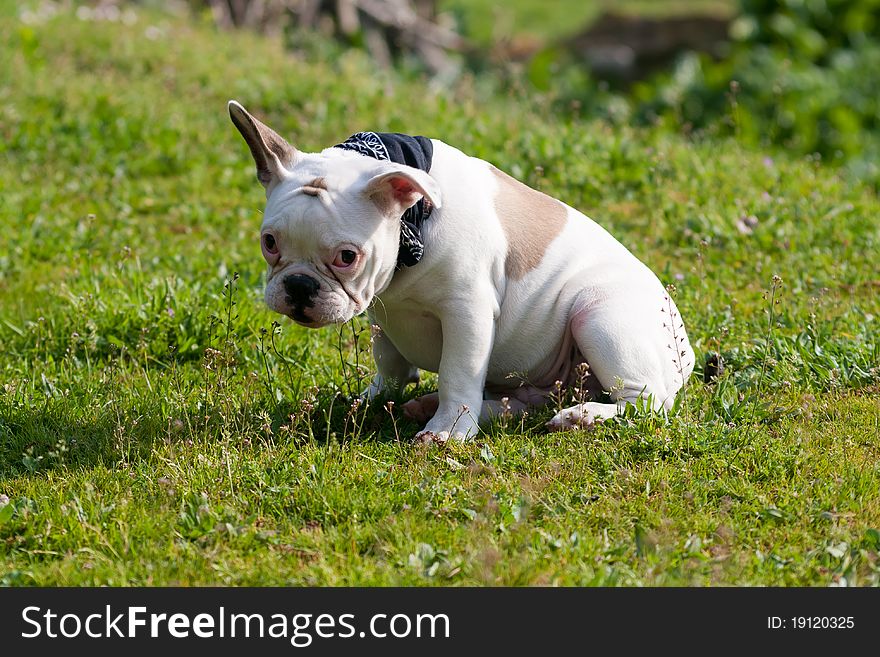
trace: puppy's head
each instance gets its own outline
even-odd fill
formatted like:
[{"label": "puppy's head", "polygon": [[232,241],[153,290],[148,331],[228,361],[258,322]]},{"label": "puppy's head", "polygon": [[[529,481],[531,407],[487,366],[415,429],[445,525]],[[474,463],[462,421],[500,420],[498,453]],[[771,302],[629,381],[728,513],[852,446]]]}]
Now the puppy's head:
[{"label": "puppy's head", "polygon": [[319,153],[305,153],[297,150],[275,132],[252,116],[238,102],[230,101],[228,106],[231,119],[244,138],[255,161],[258,179],[265,188],[267,199],[261,231],[261,249],[268,266],[265,300],[270,309],[288,316],[301,325],[314,328],[347,321],[367,308],[375,296],[389,284],[396,266],[400,235],[400,216],[424,196],[436,207],[440,206],[439,190],[436,182],[425,172],[403,165],[379,161],[348,150],[329,148]]}]

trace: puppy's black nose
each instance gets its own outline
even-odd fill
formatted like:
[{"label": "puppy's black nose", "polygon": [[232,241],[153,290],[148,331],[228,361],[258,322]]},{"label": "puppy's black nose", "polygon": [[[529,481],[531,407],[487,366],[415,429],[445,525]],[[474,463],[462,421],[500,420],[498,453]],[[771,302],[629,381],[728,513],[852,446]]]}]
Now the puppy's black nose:
[{"label": "puppy's black nose", "polygon": [[311,299],[319,289],[320,285],[317,280],[307,275],[301,274],[294,274],[286,277],[283,282],[284,288],[288,296],[287,300],[290,305],[300,307],[304,306],[311,307],[313,304]]}]

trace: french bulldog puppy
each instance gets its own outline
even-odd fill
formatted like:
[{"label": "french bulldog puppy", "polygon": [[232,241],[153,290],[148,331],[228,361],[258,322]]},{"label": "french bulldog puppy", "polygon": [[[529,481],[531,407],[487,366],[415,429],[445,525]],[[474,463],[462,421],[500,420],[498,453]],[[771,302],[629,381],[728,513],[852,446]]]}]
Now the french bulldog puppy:
[{"label": "french bulldog puppy", "polygon": [[620,413],[626,404],[645,399],[656,410],[669,409],[694,367],[694,356],[676,305],[654,273],[597,223],[562,202],[526,186],[485,161],[467,155],[442,141],[396,134],[359,133],[343,143],[314,154],[299,151],[232,100],[228,112],[250,148],[267,200],[261,231],[262,254],[269,266],[265,297],[268,307],[311,329],[347,321],[365,311],[380,330],[372,342],[377,373],[364,395],[367,399],[398,393],[424,370],[438,373],[438,392],[405,403],[404,413],[426,423],[415,439],[428,442],[474,437],[483,421],[495,414],[521,412],[577,387],[582,401],[560,411],[547,424],[553,430],[583,427]]}]

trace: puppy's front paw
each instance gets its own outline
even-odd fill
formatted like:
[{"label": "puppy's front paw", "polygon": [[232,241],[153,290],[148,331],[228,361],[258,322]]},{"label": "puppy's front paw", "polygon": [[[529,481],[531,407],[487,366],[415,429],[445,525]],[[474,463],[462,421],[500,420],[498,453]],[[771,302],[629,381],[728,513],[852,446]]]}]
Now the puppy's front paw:
[{"label": "puppy's front paw", "polygon": [[[477,435],[479,428],[476,418],[469,410],[469,405],[462,405],[455,409],[447,408],[438,410],[422,431],[417,434],[416,438],[417,442],[427,442],[444,443],[450,440],[462,442]],[[421,398],[414,401],[420,401],[425,398]]]},{"label": "puppy's front paw", "polygon": [[449,432],[443,431],[436,433],[426,430],[424,430],[416,434],[414,441],[417,444],[422,444],[426,445],[435,444],[444,444],[448,441],[450,436]]}]

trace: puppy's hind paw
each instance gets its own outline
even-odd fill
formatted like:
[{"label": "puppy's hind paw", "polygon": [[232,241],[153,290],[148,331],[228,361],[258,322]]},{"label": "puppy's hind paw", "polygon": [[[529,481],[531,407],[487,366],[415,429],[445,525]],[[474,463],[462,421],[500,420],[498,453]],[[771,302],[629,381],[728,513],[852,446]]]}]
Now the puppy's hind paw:
[{"label": "puppy's hind paw", "polygon": [[559,412],[550,420],[544,425],[552,431],[561,431],[577,429],[592,426],[592,423],[585,422],[583,416],[579,412],[568,410],[564,410]]},{"label": "puppy's hind paw", "polygon": [[560,410],[545,426],[550,430],[557,431],[592,428],[596,423],[619,414],[616,405],[612,404],[585,403]]},{"label": "puppy's hind paw", "polygon": [[439,394],[435,392],[408,401],[402,405],[403,412],[404,416],[422,424],[426,423],[436,414],[439,404]]}]

